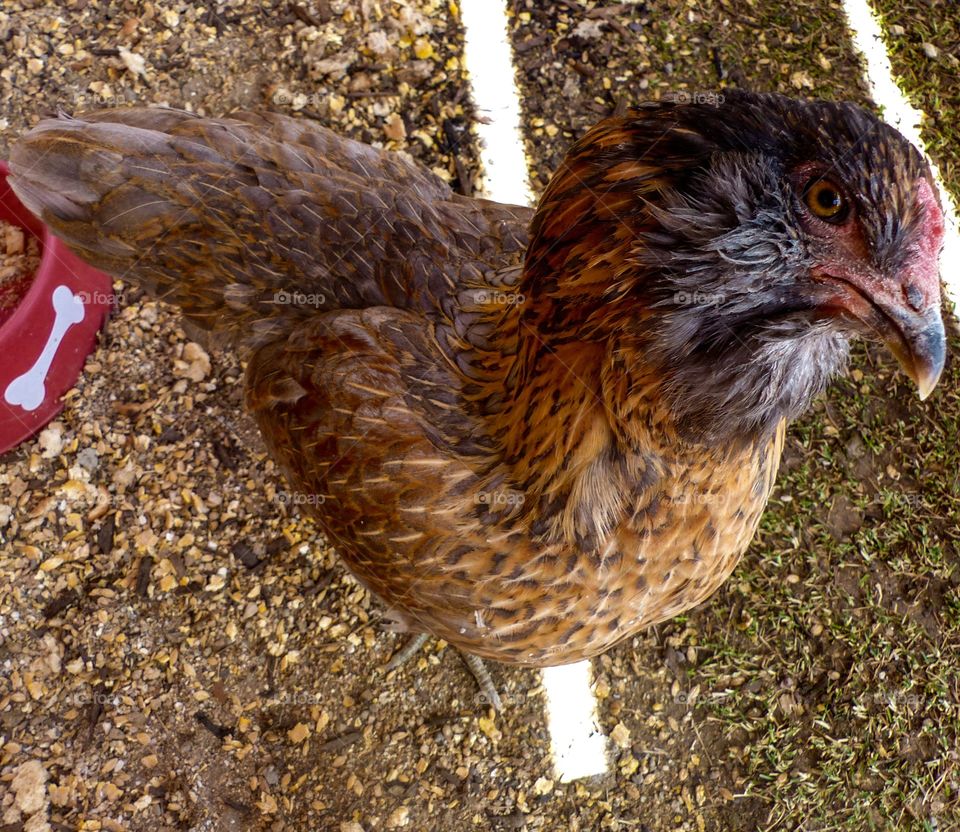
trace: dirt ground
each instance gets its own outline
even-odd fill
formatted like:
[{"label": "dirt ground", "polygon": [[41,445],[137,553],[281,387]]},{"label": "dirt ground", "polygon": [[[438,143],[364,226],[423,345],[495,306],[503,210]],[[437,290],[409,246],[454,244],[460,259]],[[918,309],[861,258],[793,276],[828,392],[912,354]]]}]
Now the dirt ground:
[{"label": "dirt ground", "polygon": [[[960,597],[960,370],[953,359],[935,395],[922,405],[885,355],[861,349],[852,370],[790,434],[778,490],[744,564],[709,604],[618,647],[594,662],[603,727],[625,738],[609,777],[566,785],[553,780],[541,692],[535,672],[494,667],[506,709],[488,712],[455,651],[433,642],[418,663],[386,675],[381,667],[401,642],[382,630],[380,611],[293,502],[241,408],[241,369],[235,357],[193,343],[171,310],[118,283],[118,311],[55,424],[0,460],[0,831],[138,830],[438,830],[960,830]],[[469,194],[479,174],[456,3],[433,0],[327,0],[201,4],[74,0],[56,7],[16,0],[0,12],[1,151],[41,115],[126,103],[163,103],[218,115],[238,106],[271,108],[317,118],[352,136],[409,152]],[[643,97],[735,86],[866,100],[839,6],[822,0],[792,12],[749,0],[516,3],[511,24],[535,189],[541,189],[568,144],[602,116]],[[944,3],[900,7],[903,66],[948,27]],[[938,40],[938,77],[949,77],[957,44]],[[955,167],[947,166],[948,185],[960,195]]]}]

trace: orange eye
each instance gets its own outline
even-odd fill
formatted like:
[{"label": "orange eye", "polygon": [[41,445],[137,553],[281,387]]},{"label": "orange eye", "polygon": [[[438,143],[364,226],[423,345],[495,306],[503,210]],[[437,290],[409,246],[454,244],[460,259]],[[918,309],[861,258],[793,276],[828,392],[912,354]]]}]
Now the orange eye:
[{"label": "orange eye", "polygon": [[845,218],[848,211],[848,205],[838,186],[826,179],[818,178],[811,181],[806,188],[804,194],[805,203],[809,209],[816,217],[829,222],[840,222]]}]

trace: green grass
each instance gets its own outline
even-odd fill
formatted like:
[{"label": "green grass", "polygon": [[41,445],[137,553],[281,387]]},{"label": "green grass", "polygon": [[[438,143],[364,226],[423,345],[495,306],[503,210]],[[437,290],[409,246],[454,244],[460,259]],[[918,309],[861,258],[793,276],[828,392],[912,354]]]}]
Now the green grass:
[{"label": "green grass", "polygon": [[[708,658],[689,673],[705,689],[733,691],[720,700],[706,699],[705,719],[716,720],[727,737],[745,731],[749,739],[733,755],[746,774],[747,789],[771,809],[764,829],[927,829],[935,818],[941,831],[960,825],[958,746],[960,739],[960,597],[960,535],[955,474],[960,470],[956,427],[960,409],[960,373],[955,361],[935,396],[924,405],[909,398],[911,392],[886,361],[879,370],[890,393],[884,398],[847,380],[837,383],[825,403],[793,430],[788,454],[791,464],[781,475],[778,494],[765,515],[761,535],[728,590],[700,618],[701,646]],[[847,536],[830,527],[830,502],[841,494],[863,517],[861,526]],[[722,619],[733,596],[739,595],[749,618],[743,629],[724,628]],[[879,371],[863,350],[854,363],[869,378]],[[803,704],[802,712],[783,710],[793,695]],[[862,445],[867,456],[852,460],[849,450]],[[744,681],[730,689],[734,676]]]},{"label": "green grass", "polygon": [[[894,72],[914,105],[922,110],[927,117],[921,127],[922,136],[929,152],[938,164],[946,186],[955,201],[960,201],[960,13],[954,0],[872,0],[874,7],[881,16]],[[936,47],[937,56],[931,59],[924,51],[924,43]],[[891,35],[893,27],[901,27],[903,34]]]}]

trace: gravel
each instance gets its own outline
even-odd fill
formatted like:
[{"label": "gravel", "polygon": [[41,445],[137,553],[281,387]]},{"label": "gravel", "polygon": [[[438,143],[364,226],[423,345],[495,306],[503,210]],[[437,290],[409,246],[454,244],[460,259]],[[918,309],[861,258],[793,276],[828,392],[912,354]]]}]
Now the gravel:
[{"label": "gravel", "polygon": [[[56,422],[0,460],[0,827],[18,830],[440,830],[731,830],[865,827],[919,829],[935,810],[947,830],[955,779],[946,767],[955,725],[889,717],[887,708],[862,709],[876,679],[907,661],[898,638],[905,631],[920,663],[898,678],[905,684],[953,680],[957,628],[948,626],[956,557],[943,516],[949,499],[936,474],[956,465],[954,445],[908,426],[957,422],[957,371],[945,380],[935,413],[907,404],[890,367],[862,353],[854,375],[791,434],[780,493],[744,566],[709,605],[620,646],[594,662],[601,718],[617,749],[607,778],[564,785],[554,779],[537,676],[527,671],[494,667],[506,711],[488,712],[456,653],[436,641],[410,666],[386,675],[381,669],[400,642],[380,627],[380,611],[298,509],[241,406],[242,366],[182,329],[173,310],[117,283],[119,308]],[[236,107],[267,107],[323,120],[345,134],[411,153],[465,194],[476,190],[479,174],[455,2],[375,0],[198,4],[67,0],[59,7],[15,0],[0,11],[0,91],[7,106],[0,122],[0,149],[45,114],[130,103],[163,103],[216,115]],[[512,29],[536,188],[541,188],[566,147],[594,121],[640,97],[741,86],[865,99],[837,3],[788,8],[744,0],[545,4],[515,0]],[[901,518],[916,507],[908,522],[948,553],[932,564],[900,540]],[[912,480],[916,505],[885,497]],[[898,571],[864,560],[877,549]],[[910,589],[921,575],[941,589]],[[863,756],[901,740],[883,759]],[[885,586],[880,602],[862,589]],[[895,461],[899,483],[885,473]]]}]

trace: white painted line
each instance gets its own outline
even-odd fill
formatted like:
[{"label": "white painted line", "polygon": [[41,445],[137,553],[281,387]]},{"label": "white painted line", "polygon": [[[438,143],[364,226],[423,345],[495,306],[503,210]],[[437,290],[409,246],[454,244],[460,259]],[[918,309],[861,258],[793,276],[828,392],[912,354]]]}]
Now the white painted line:
[{"label": "white painted line", "polygon": [[[465,60],[477,113],[490,123],[477,123],[487,196],[500,202],[528,205],[533,202],[521,129],[520,100],[515,80],[513,58],[508,38],[506,0],[459,0],[465,34]],[[603,774],[608,770],[607,742],[598,725],[596,701],[590,686],[591,666],[586,662],[546,669],[541,673],[547,701],[548,722],[556,776],[562,782]]]},{"label": "white painted line", "polygon": [[[866,75],[872,99],[883,108],[882,116],[886,122],[897,129],[927,157],[919,128],[923,113],[913,107],[896,82],[883,39],[879,21],[867,0],[842,0],[855,46],[863,53],[866,61]],[[943,184],[936,166],[931,161],[931,166],[943,209],[946,227],[944,245],[941,257],[941,275],[948,299],[954,303],[954,312],[960,316],[960,223],[956,206]]]},{"label": "white painted line", "polygon": [[605,773],[608,768],[608,742],[599,725],[595,698],[591,688],[591,666],[589,660],[576,663],[542,669],[542,678],[547,700],[547,716],[555,767],[559,781],[566,782]]},{"label": "white painted line", "polygon": [[515,80],[512,51],[508,39],[506,0],[461,0],[460,5],[465,35],[464,55],[477,113],[490,123],[477,122],[477,131],[481,141],[481,158],[486,174],[486,187],[490,198],[504,203],[529,205],[533,202],[521,128],[520,100]]}]

